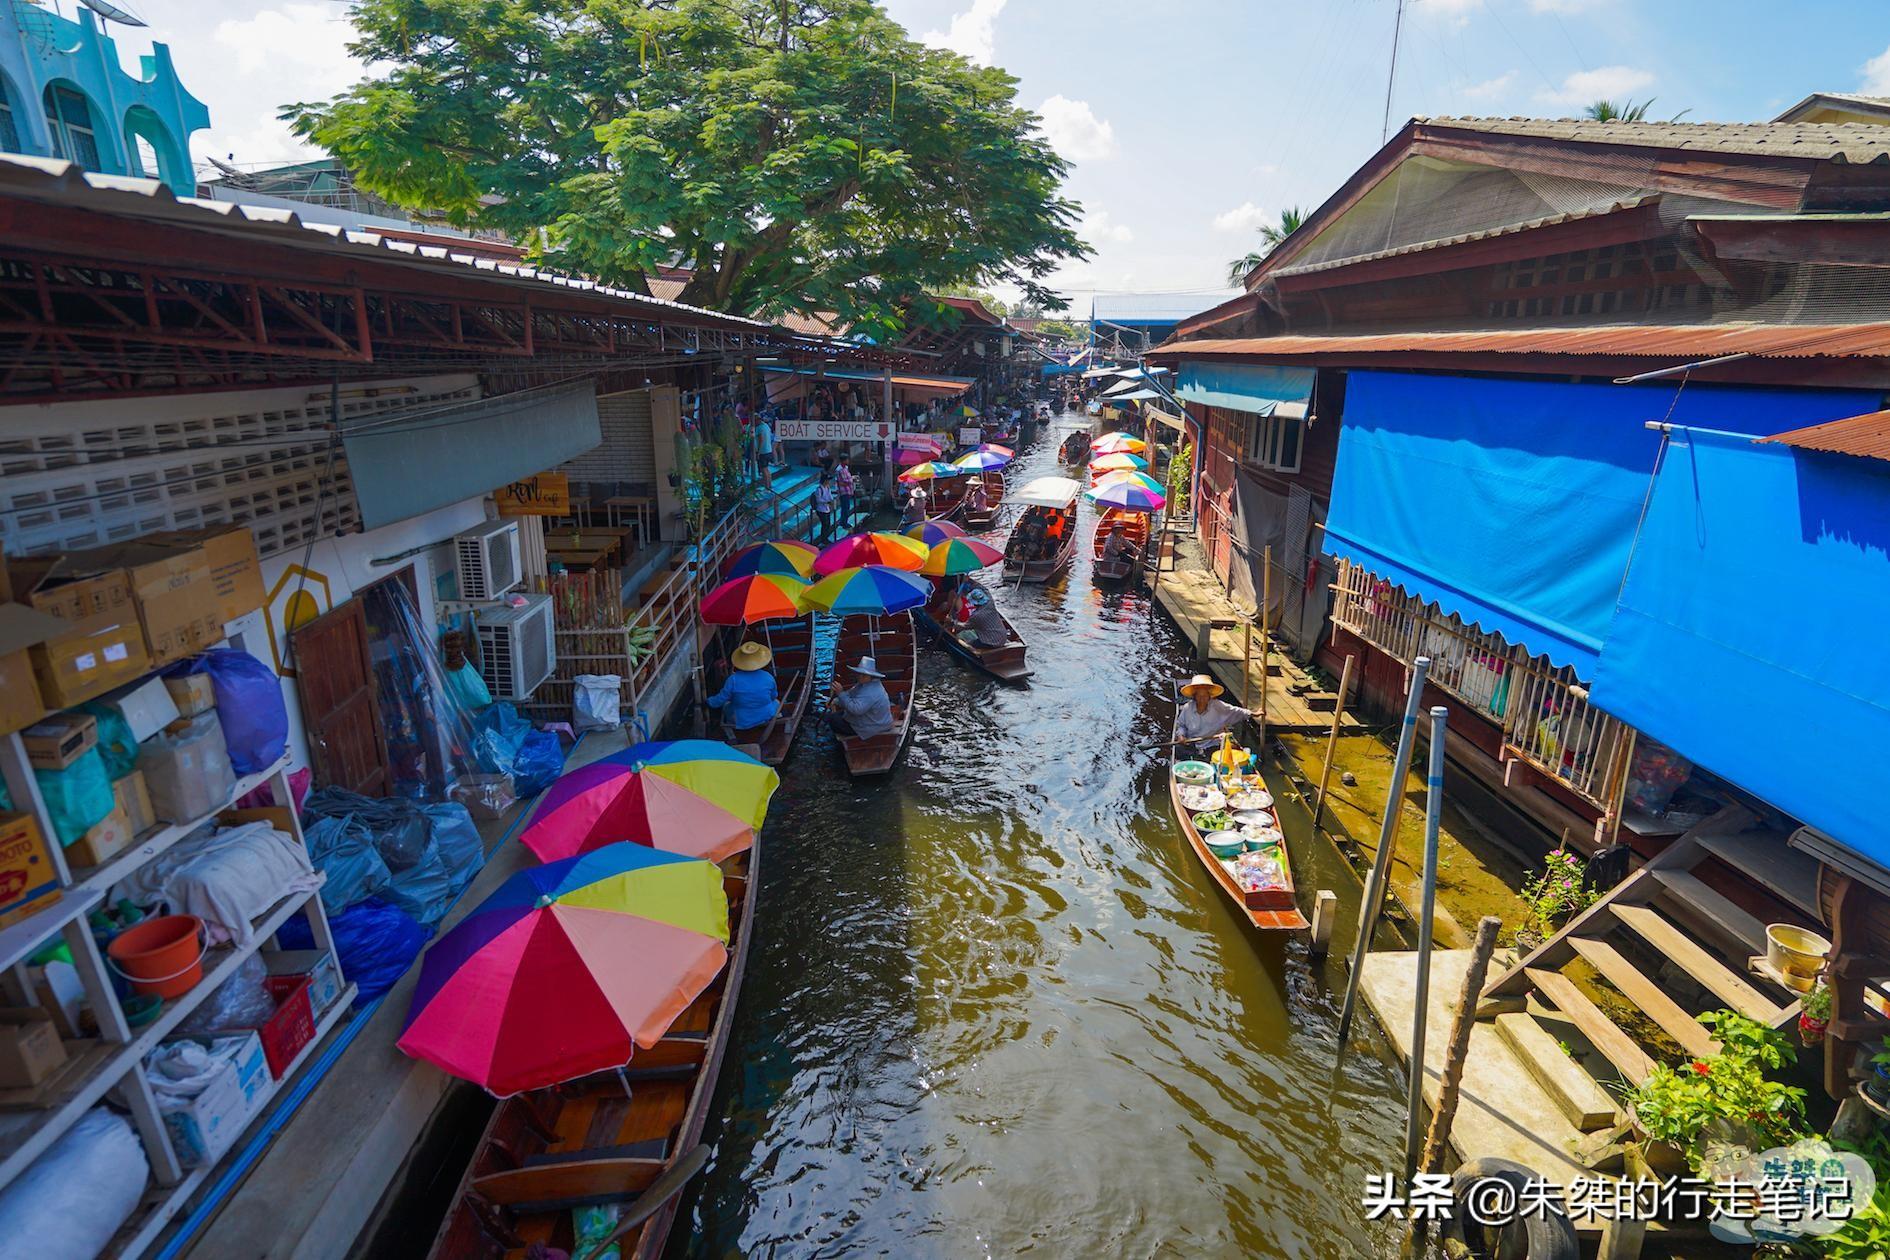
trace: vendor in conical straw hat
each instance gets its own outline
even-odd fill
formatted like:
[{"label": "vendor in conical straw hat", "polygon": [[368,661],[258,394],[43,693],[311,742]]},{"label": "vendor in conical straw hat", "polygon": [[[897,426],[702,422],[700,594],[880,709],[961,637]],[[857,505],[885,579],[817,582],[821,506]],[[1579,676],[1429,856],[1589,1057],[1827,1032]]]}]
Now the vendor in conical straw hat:
[{"label": "vendor in conical straw hat", "polygon": [[746,640],[729,655],[730,674],[723,687],[705,702],[710,708],[722,711],[723,722],[733,743],[753,743],[779,712],[778,684],[769,666],[772,659],[771,649],[760,643]]},{"label": "vendor in conical straw hat", "polygon": [[1252,712],[1219,699],[1224,689],[1208,674],[1196,674],[1178,689],[1183,697],[1175,722],[1174,737],[1177,742],[1194,743],[1210,743],[1242,720],[1253,716]]}]

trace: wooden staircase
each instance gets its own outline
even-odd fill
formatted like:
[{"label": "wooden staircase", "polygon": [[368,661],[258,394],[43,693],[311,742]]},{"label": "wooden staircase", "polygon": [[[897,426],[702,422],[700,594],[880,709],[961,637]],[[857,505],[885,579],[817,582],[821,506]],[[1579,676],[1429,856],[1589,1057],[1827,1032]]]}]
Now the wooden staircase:
[{"label": "wooden staircase", "polygon": [[[1764,924],[1705,884],[1692,870],[1710,854],[1714,836],[1738,831],[1752,820],[1743,809],[1722,810],[1692,829],[1486,986],[1478,1014],[1495,1018],[1497,1031],[1578,1130],[1591,1132],[1617,1125],[1622,1118],[1606,1083],[1639,1084],[1656,1063],[1635,1039],[1564,970],[1572,964],[1586,964],[1610,992],[1690,1056],[1705,1057],[1719,1048],[1696,1014],[1724,1007],[1779,1029],[1798,1018],[1797,996],[1769,974],[1744,967],[1745,960],[1765,954]],[[1740,959],[1738,971],[1723,960]]]}]

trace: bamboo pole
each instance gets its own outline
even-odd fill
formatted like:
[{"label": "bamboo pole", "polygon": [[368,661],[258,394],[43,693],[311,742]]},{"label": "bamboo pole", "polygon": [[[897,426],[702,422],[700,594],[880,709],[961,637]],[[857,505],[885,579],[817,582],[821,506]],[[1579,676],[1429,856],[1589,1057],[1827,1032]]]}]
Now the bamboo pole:
[{"label": "bamboo pole", "polygon": [[[1501,923],[1497,916],[1485,916],[1480,920],[1472,948],[1472,955],[1455,1009],[1441,1077],[1439,1103],[1433,1114],[1417,1171],[1425,1173],[1442,1172],[1449,1136],[1460,1099],[1462,1082],[1477,1005]],[[1407,1234],[1407,1252],[1415,1254],[1415,1243],[1426,1233],[1426,1222],[1422,1215],[1413,1215]]]},{"label": "bamboo pole", "polygon": [[1258,716],[1260,747],[1263,754],[1267,746],[1267,721],[1270,684],[1270,543],[1263,549],[1263,593],[1260,610],[1261,624],[1262,657],[1260,706]]},{"label": "bamboo pole", "polygon": [[1345,709],[1356,656],[1348,655],[1345,660],[1330,728],[1322,771],[1316,795],[1313,827],[1316,831],[1320,825],[1331,772],[1336,752],[1336,746]]},{"label": "bamboo pole", "polygon": [[1410,1186],[1417,1163],[1425,1054],[1436,891],[1447,710],[1440,706],[1431,708],[1430,758],[1427,785],[1423,876],[1414,997],[1414,1020],[1407,1088],[1407,1107],[1403,1185]]}]

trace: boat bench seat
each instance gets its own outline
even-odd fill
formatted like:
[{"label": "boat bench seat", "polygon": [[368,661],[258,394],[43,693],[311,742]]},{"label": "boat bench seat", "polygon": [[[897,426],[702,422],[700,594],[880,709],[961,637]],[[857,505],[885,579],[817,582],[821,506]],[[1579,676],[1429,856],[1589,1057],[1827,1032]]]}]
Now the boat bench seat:
[{"label": "boat bench seat", "polygon": [[547,1163],[528,1161],[524,1166],[475,1178],[470,1189],[486,1201],[521,1216],[624,1201],[647,1189],[664,1170],[665,1162],[662,1158],[598,1158],[596,1150],[573,1152],[583,1158]]}]

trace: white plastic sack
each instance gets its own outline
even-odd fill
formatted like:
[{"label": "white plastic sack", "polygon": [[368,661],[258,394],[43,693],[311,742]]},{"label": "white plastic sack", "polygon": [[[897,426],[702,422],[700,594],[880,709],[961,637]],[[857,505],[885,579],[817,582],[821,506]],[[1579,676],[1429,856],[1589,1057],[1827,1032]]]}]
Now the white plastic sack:
[{"label": "white plastic sack", "polygon": [[578,731],[612,729],[621,725],[620,711],[622,678],[615,675],[586,675],[575,677],[574,704],[574,726]]},{"label": "white plastic sack", "polygon": [[287,833],[278,831],[263,821],[220,830],[203,828],[116,884],[111,894],[113,899],[124,897],[141,906],[168,903],[173,913],[194,915],[205,921],[210,945],[231,941],[246,945],[254,935],[253,921],[286,895],[318,888],[324,877],[313,870],[307,852]]},{"label": "white plastic sack", "polygon": [[129,1122],[103,1107],[95,1107],[82,1117],[26,1170],[0,1191],[0,1260],[91,1260],[105,1250],[118,1230],[137,1208],[148,1179],[148,1160]]},{"label": "white plastic sack", "polygon": [[223,730],[215,710],[195,716],[179,732],[163,732],[140,745],[139,765],[144,774],[157,819],[180,824],[202,818],[226,805],[236,781]]}]

